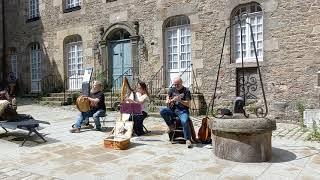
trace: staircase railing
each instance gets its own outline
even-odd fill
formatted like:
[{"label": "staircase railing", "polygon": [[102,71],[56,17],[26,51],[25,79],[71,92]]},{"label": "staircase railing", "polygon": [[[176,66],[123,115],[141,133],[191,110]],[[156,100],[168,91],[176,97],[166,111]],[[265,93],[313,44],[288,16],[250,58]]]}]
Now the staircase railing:
[{"label": "staircase railing", "polygon": [[50,74],[42,78],[41,83],[41,87],[42,93],[46,94],[60,92],[64,89],[63,88],[62,81],[60,76],[52,74]]},{"label": "staircase railing", "polygon": [[164,66],[161,66],[159,70],[153,75],[148,83],[149,91],[150,94],[152,95],[156,95],[160,92],[163,87],[164,83],[164,75],[163,77]]},{"label": "staircase railing", "polygon": [[[190,64],[179,76],[182,78],[183,82],[187,82],[189,84],[189,88],[192,93],[198,94],[200,92],[196,76],[193,66],[193,64]],[[201,106],[200,108],[199,105],[201,104],[197,105],[197,103],[195,101],[194,96],[190,97],[192,98],[191,101],[192,105],[190,109],[192,114],[199,114]],[[184,74],[187,73],[188,71],[188,74]]]},{"label": "staircase railing", "polygon": [[83,76],[83,75],[76,73],[74,73],[64,78],[63,86],[64,102],[65,103],[67,102],[66,97],[67,99],[67,94],[72,94],[76,92],[80,92],[82,86]]},{"label": "staircase railing", "polygon": [[103,85],[103,91],[106,92],[107,90],[111,90],[108,88],[110,88],[110,84],[108,84],[108,79],[107,81],[106,76],[107,70],[100,72],[98,72],[96,73],[94,78],[92,79],[100,81]]},{"label": "staircase railing", "polygon": [[[195,70],[194,72],[193,64],[190,64],[180,75],[181,78],[183,78],[184,73],[188,72],[186,71],[191,72],[187,75],[187,79],[183,79],[184,82],[189,82],[189,89],[190,89],[192,93],[198,94],[200,92],[196,77]],[[191,104],[192,102],[190,109],[192,114],[199,114],[200,110],[201,107],[200,106],[199,108],[200,104],[198,106],[195,100],[193,95],[191,98]],[[191,82],[190,80],[191,78]]]},{"label": "staircase railing", "polygon": [[133,68],[130,68],[118,77],[112,81],[111,95],[110,99],[111,103],[111,109],[115,109],[116,107],[115,102],[119,102],[120,96],[116,96],[120,94],[123,78],[126,76],[128,77],[128,80],[132,80]]},{"label": "staircase railing", "polygon": [[[195,72],[193,68],[193,64],[190,64],[179,76],[182,78],[183,82],[188,82],[189,84],[189,89],[194,93],[199,93],[199,88],[196,78]],[[188,76],[185,76],[183,75],[187,72],[188,72],[190,73],[186,75]]]}]

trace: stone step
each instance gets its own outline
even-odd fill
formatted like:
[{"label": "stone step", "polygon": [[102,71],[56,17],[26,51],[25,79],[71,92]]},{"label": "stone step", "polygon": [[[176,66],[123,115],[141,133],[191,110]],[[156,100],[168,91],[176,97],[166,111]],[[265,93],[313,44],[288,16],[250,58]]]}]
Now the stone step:
[{"label": "stone step", "polygon": [[[41,101],[58,101],[63,102],[64,101],[64,97],[43,97],[42,96]],[[67,99],[66,100],[67,102]]]},{"label": "stone step", "polygon": [[[65,97],[63,96],[67,97],[71,97],[72,93],[66,92],[66,94],[62,93],[51,93],[50,92],[49,97]],[[79,94],[81,93],[79,92],[78,92]]]},{"label": "stone step", "polygon": [[150,112],[147,114],[151,117],[155,117],[160,118],[161,117],[159,112]]},{"label": "stone step", "polygon": [[58,106],[62,106],[62,103],[64,102],[58,101],[39,101],[40,106],[41,105],[45,105]]},{"label": "stone step", "polygon": [[24,94],[20,97],[25,98],[35,98],[39,97],[39,94],[31,93],[33,94]]},{"label": "stone step", "polygon": [[167,107],[165,106],[150,106],[149,109],[150,112],[158,112],[159,113],[161,108]]},{"label": "stone step", "polygon": [[[49,96],[52,97],[63,97],[64,95],[64,93],[62,92],[60,93],[50,93]],[[69,96],[73,94],[79,94],[79,95],[82,93],[77,91],[75,92],[70,93],[72,92],[66,92],[66,96]],[[111,92],[104,92],[104,94],[106,97],[111,96]],[[115,93],[114,96],[119,96],[119,93]]]}]

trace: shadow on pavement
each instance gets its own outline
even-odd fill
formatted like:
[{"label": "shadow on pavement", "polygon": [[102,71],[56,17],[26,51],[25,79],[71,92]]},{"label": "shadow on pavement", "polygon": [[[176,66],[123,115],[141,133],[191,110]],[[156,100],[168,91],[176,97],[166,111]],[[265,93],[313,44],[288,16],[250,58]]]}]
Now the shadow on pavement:
[{"label": "shadow on pavement", "polygon": [[131,142],[128,149],[134,148],[140,146],[144,146],[145,144],[135,142]]},{"label": "shadow on pavement", "polygon": [[[52,144],[55,143],[60,142],[59,140],[47,137],[45,136],[49,134],[47,134],[41,133],[47,142],[44,142],[43,140],[33,133],[32,134],[27,140],[24,144],[23,146],[28,147],[32,147],[42,145]],[[13,143],[20,145],[21,145],[24,140],[27,136],[28,133],[23,131],[19,131],[19,130],[17,131],[12,131],[5,133],[1,133],[0,135],[0,139],[6,140]]]},{"label": "shadow on pavement", "polygon": [[292,161],[296,159],[297,157],[294,153],[287,150],[277,148],[273,147],[272,148],[272,160],[269,162],[274,163],[279,163]]}]

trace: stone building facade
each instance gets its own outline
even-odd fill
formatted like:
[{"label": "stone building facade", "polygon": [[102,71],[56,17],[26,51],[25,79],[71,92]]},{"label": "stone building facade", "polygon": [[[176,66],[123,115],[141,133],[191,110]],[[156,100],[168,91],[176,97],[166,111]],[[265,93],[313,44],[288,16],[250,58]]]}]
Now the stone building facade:
[{"label": "stone building facade", "polygon": [[[171,78],[186,70],[186,75],[182,76],[187,84],[204,95],[207,105],[213,94],[226,28],[236,22],[241,22],[242,28],[238,25],[232,26],[226,34],[215,104],[223,106],[230,106],[235,97],[241,95],[242,83],[246,84],[245,89],[247,99],[259,106],[264,104],[259,75],[250,31],[247,22],[251,24],[267,102],[270,116],[284,120],[297,121],[297,104],[312,108],[319,107],[319,94],[317,74],[320,68],[319,52],[320,54],[320,17],[319,13],[320,2],[312,0],[202,0],[70,0],[11,0],[5,2],[5,15],[12,18],[6,18],[6,36],[7,48],[6,61],[7,69],[17,71],[19,88],[22,93],[44,91],[44,85],[54,81],[62,87],[65,80],[69,81],[69,88],[75,88],[71,84],[86,67],[94,67],[96,77],[104,77],[109,84],[115,77],[129,69],[132,76],[147,81],[154,80],[161,73],[161,86],[169,87]],[[243,68],[241,61],[243,55],[244,61]]]},{"label": "stone building facade", "polygon": [[[3,30],[3,14],[2,7],[3,7],[2,5],[4,1],[2,1],[4,0],[0,1],[0,59],[1,61],[0,66],[0,70],[2,71],[4,70],[3,65],[4,58],[3,55],[4,54],[3,51],[4,50],[3,47],[3,41],[4,43],[3,38],[4,33]],[[3,73],[1,73],[0,76],[0,80],[2,80],[3,76],[2,78]]]}]

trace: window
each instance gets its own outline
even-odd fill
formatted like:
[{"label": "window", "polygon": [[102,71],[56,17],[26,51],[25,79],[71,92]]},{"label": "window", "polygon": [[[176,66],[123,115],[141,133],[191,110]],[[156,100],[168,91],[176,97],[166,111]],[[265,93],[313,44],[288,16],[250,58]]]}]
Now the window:
[{"label": "window", "polygon": [[41,56],[40,45],[38,43],[34,43],[31,47],[31,71],[32,79],[40,79],[41,77]]},{"label": "window", "polygon": [[82,42],[81,37],[77,35],[71,37],[69,37],[67,42],[66,40],[67,59],[68,67],[68,77],[72,76],[73,75],[83,75],[84,71],[83,70],[83,59]]},{"label": "window", "polygon": [[31,65],[30,69],[31,73],[31,91],[34,92],[40,92],[41,90],[41,74],[42,76],[41,67],[41,60],[42,62],[41,53],[40,44],[38,43],[33,43],[30,48],[30,55]]},{"label": "window", "polygon": [[[234,23],[240,20],[241,24],[241,29],[240,24],[234,25],[233,34],[234,34],[233,38],[234,58],[236,63],[241,63],[242,59],[242,55],[245,62],[254,62],[256,61],[254,49],[254,45],[249,24],[251,24],[253,37],[254,37],[258,60],[262,62],[263,54],[263,17],[262,10],[259,4],[255,3],[249,3],[251,4],[241,5],[233,11],[235,12],[232,19]],[[242,44],[241,41],[241,30],[242,32]]]},{"label": "window", "polygon": [[39,17],[39,0],[29,0],[29,15],[28,19],[34,19]]},{"label": "window", "polygon": [[81,36],[77,35],[73,35],[67,37],[64,42],[65,46],[65,62],[67,69],[66,69],[68,81],[68,86],[69,90],[77,90],[81,89],[84,71],[83,64],[83,49],[82,40]]},{"label": "window", "polygon": [[11,68],[11,72],[13,72],[13,73],[17,79],[18,76],[17,65],[17,54],[11,54],[10,56]]},{"label": "window", "polygon": [[168,71],[170,79],[168,79],[168,84],[172,84],[171,83],[172,78],[183,73],[182,78],[186,87],[190,86],[191,80],[191,67],[190,69],[191,61],[191,35],[190,20],[185,16],[176,16],[171,18],[166,22],[165,26],[166,30],[165,29],[166,45],[166,55]]},{"label": "window", "polygon": [[81,0],[65,0],[66,5],[66,9],[71,9],[76,7],[80,7],[81,5]]},{"label": "window", "polygon": [[316,86],[320,87],[320,71],[317,72],[318,78],[318,85]]}]

